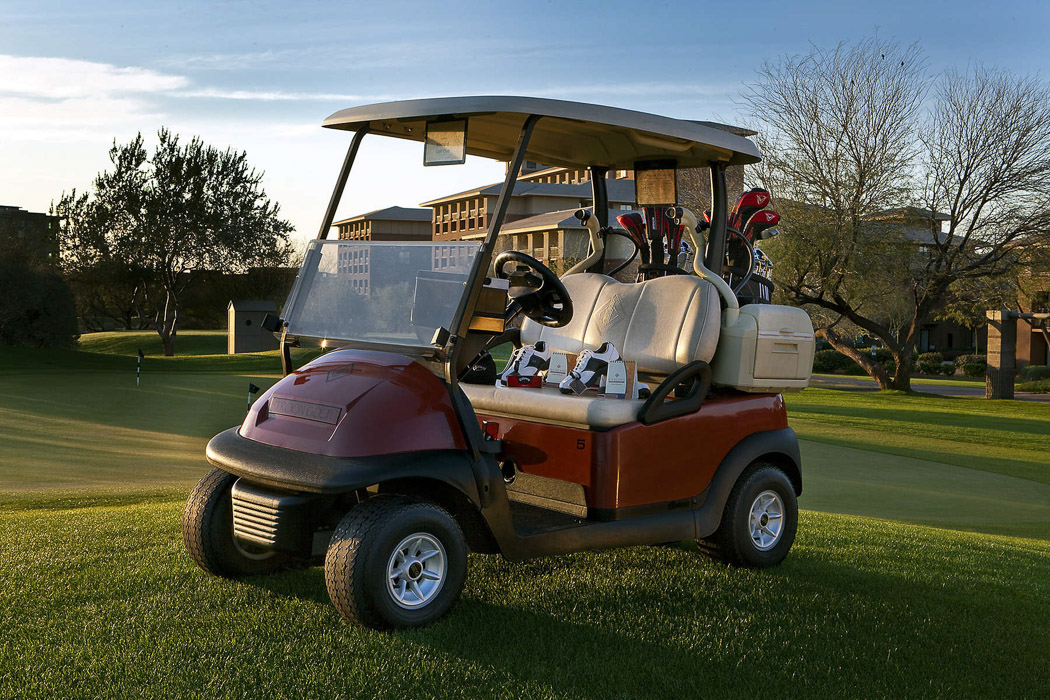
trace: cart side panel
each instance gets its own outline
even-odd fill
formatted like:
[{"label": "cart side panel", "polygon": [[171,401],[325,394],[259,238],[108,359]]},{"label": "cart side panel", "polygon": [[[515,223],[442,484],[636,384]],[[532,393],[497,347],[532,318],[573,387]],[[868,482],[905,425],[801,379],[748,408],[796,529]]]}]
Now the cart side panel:
[{"label": "cart side panel", "polygon": [[733,395],[708,400],[698,412],[674,418],[648,426],[636,422],[607,431],[597,431],[479,414],[479,421],[491,420],[499,424],[499,436],[504,442],[504,455],[515,459],[523,472],[584,485],[589,509],[604,511],[692,499],[708,487],[716,471],[733,448],[751,434],[787,428],[786,410],[782,396],[771,394]]}]

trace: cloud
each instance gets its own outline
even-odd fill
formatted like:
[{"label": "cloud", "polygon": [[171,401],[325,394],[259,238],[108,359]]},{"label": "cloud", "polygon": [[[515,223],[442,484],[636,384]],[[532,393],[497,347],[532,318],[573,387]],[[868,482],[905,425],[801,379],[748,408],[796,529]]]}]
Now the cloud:
[{"label": "cloud", "polygon": [[190,98],[223,99],[241,101],[249,100],[266,101],[313,101],[372,102],[392,100],[398,98],[391,95],[377,95],[334,93],[320,93],[252,90],[227,90],[212,88],[180,90],[171,93],[173,97]]},{"label": "cloud", "polygon": [[189,85],[189,81],[185,76],[167,74],[138,67],[119,67],[109,64],[70,59],[0,55],[0,95],[7,93],[24,96],[54,99],[80,98],[119,93],[143,94],[176,90]]}]

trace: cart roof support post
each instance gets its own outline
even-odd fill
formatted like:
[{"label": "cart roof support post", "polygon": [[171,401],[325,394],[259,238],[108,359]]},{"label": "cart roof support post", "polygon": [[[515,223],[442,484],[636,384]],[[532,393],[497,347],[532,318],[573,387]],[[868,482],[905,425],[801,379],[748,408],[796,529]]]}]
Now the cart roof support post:
[{"label": "cart roof support post", "polygon": [[[599,260],[587,270],[588,272],[602,274],[605,268],[606,254],[608,246],[605,231],[609,225],[609,216],[608,195],[606,177],[610,168],[592,165],[588,167],[592,190],[592,214],[597,217],[604,245]],[[565,251],[561,251],[562,257]]]},{"label": "cart roof support post", "polygon": [[[468,279],[466,292],[452,322],[452,333],[445,342],[445,377],[458,421],[463,432],[475,464],[480,462],[482,436],[478,425],[473,419],[474,413],[459,387],[456,369],[463,346],[462,340],[466,335],[490,265],[500,229],[508,208],[511,196],[527,151],[529,140],[535,126],[541,117],[537,115],[529,115],[525,120],[498,199],[481,252],[476,256]],[[485,506],[491,495],[482,488],[481,500]],[[479,483],[484,483],[484,473],[478,469]]]},{"label": "cart roof support post", "polygon": [[361,142],[368,131],[368,126],[363,126],[355,132],[345,157],[322,224],[316,240],[325,240],[331,227],[351,169],[356,158]]},{"label": "cart roof support post", "polygon": [[721,275],[724,263],[726,247],[728,206],[727,201],[726,164],[719,162],[712,162],[710,166],[711,178],[712,210],[710,228],[706,253],[704,261],[707,268],[716,275]]}]

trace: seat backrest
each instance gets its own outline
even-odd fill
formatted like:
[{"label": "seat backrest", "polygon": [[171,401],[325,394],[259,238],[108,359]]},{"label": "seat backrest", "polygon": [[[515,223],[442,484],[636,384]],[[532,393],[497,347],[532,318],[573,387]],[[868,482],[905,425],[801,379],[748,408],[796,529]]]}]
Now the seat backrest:
[{"label": "seat backrest", "polygon": [[717,346],[720,320],[720,305],[716,289],[709,282],[693,276],[677,275],[658,278],[636,283],[622,283],[610,277],[589,273],[566,276],[563,280],[573,302],[574,312],[571,322],[562,328],[549,328],[526,318],[521,330],[522,343],[530,344],[543,339],[553,350],[574,353],[596,348],[606,341],[613,343],[624,359],[636,361],[640,373],[665,375],[684,365],[697,360],[710,362]]}]

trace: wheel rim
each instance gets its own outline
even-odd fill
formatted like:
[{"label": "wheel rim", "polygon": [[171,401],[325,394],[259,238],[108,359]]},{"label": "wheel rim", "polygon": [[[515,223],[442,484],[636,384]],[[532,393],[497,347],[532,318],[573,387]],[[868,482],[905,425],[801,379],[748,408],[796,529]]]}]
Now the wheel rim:
[{"label": "wheel rim", "polygon": [[446,577],[447,565],[447,557],[444,547],[438,539],[427,533],[415,533],[403,539],[396,547],[388,560],[387,575],[387,584],[389,593],[396,604],[403,608],[414,609],[425,606],[435,598],[443,586]]},{"label": "wheel rim", "polygon": [[784,527],[784,506],[780,495],[771,490],[766,490],[757,496],[750,509],[749,524],[751,539],[755,548],[761,551],[766,551],[773,548],[779,541]]}]

